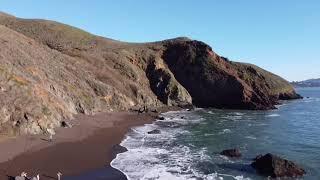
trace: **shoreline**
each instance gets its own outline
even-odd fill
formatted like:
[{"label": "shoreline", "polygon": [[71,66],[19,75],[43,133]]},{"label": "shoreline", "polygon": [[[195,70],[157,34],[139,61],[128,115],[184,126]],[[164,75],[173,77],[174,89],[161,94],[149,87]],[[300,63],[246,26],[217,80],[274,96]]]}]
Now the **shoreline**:
[{"label": "shoreline", "polygon": [[[92,116],[84,115],[76,115],[74,119],[69,121],[73,126],[72,128],[57,128],[53,141],[51,142],[46,141],[47,137],[43,135],[29,135],[3,141],[0,143],[3,148],[0,149],[0,179],[6,179],[6,175],[17,176],[23,171],[27,172],[29,176],[33,176],[39,173],[42,179],[48,179],[57,178],[56,173],[60,172],[68,179],[82,179],[79,177],[92,174],[95,170],[104,168],[107,175],[105,179],[126,179],[124,174],[117,170],[111,167],[110,163],[115,157],[112,146],[120,144],[129,130],[133,127],[151,123],[155,120],[155,117],[161,113],[148,113],[138,114],[134,112],[113,112],[111,113],[100,113]],[[171,108],[161,111],[166,112]]]}]

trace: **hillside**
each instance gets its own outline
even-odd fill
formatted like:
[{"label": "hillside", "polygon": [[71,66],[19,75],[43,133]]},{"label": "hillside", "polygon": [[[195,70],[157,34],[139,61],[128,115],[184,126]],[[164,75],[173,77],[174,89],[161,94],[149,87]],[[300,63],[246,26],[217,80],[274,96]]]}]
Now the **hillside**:
[{"label": "hillside", "polygon": [[62,120],[71,118],[76,113],[92,114],[100,112],[127,110],[143,106],[153,107],[170,106],[182,106],[192,104],[199,107],[207,107],[256,110],[261,109],[272,109],[279,100],[299,98],[291,85],[285,80],[280,77],[251,64],[233,62],[216,54],[209,46],[202,42],[185,38],[179,38],[150,43],[126,43],[93,35],[82,30],[63,24],[51,21],[22,19],[1,13],[0,18],[0,109],[1,132],[10,134],[41,133],[58,126]]},{"label": "hillside", "polygon": [[320,87],[320,78],[316,79],[310,79],[302,81],[297,81],[291,82],[292,85],[296,87]]}]

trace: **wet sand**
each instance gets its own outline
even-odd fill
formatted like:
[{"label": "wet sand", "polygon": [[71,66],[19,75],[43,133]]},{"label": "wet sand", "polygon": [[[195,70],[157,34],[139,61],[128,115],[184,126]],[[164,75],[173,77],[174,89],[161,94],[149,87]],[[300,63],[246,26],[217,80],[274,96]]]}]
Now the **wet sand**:
[{"label": "wet sand", "polygon": [[[65,179],[96,179],[87,177],[99,176],[99,179],[126,179],[122,173],[110,167],[110,163],[114,157],[113,146],[119,144],[131,127],[151,123],[156,115],[156,113],[140,114],[128,112],[119,112],[117,113],[103,113],[92,116],[79,115],[69,122],[74,126],[71,128],[57,128],[57,133],[54,137],[52,142],[48,142],[48,137],[41,135],[21,137],[7,140],[0,143],[0,179],[7,179],[6,175],[16,176],[23,171],[27,172],[29,176],[40,174],[40,179],[57,179],[56,172],[62,172]],[[103,174],[94,173],[99,169],[103,169]]]}]

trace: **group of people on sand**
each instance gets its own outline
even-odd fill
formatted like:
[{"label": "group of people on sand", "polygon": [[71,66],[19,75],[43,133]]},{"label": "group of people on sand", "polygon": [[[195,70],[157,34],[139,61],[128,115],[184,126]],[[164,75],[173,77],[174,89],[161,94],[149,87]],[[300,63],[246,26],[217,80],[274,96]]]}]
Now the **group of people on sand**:
[{"label": "group of people on sand", "polygon": [[[13,177],[9,177],[9,180],[40,180],[40,175],[38,174],[34,177],[28,177],[26,172],[22,172],[20,176]],[[62,173],[60,172],[58,172],[57,175],[58,178],[56,179],[61,180]]]}]

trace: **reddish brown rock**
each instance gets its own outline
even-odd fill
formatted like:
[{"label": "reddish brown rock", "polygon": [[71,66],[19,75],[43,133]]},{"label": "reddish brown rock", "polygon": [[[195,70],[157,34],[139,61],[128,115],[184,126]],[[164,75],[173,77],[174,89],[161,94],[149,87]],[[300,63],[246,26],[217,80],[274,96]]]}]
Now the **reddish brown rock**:
[{"label": "reddish brown rock", "polygon": [[263,156],[259,156],[255,158],[255,161],[251,164],[257,171],[259,173],[266,176],[270,176],[274,178],[279,177],[297,177],[302,176],[306,174],[305,170],[300,167],[291,161],[281,158],[275,155],[269,153]]}]

